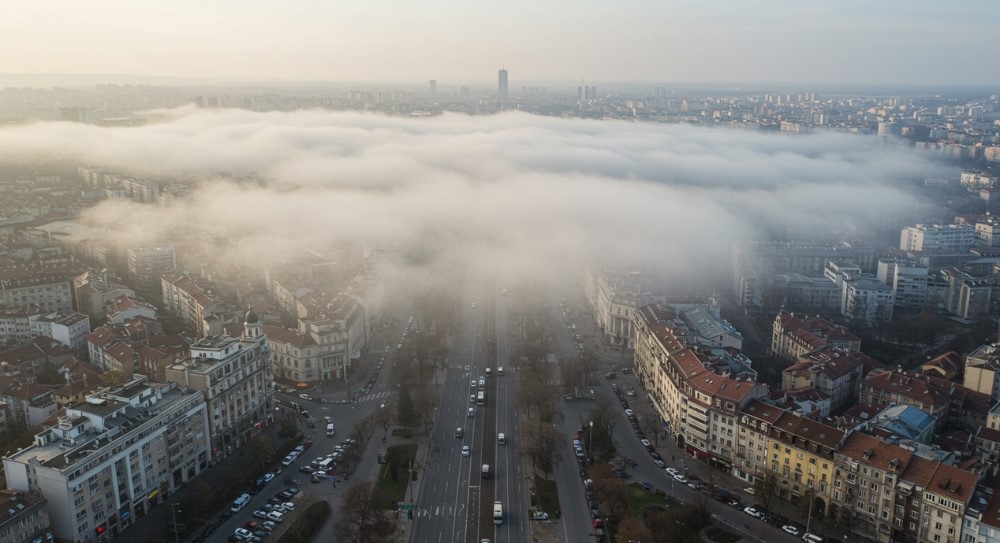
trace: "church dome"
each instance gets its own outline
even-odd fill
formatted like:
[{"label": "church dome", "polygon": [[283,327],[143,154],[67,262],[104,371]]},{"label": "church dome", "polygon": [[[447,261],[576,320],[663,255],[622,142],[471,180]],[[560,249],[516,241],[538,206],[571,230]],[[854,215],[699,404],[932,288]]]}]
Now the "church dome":
[{"label": "church dome", "polygon": [[245,316],[245,324],[259,324],[259,318],[257,314],[253,310],[252,306],[251,306]]}]

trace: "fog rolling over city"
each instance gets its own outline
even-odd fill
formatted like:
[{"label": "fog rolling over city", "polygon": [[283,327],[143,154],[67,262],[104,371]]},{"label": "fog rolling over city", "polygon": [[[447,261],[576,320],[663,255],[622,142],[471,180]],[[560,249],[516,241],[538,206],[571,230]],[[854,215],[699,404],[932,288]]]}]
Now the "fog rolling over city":
[{"label": "fog rolling over city", "polygon": [[110,200],[85,211],[81,221],[100,228],[128,222],[161,234],[197,231],[242,237],[242,258],[273,258],[286,249],[288,238],[316,248],[359,242],[398,249],[415,256],[408,262],[434,275],[460,261],[477,273],[491,271],[503,277],[563,280],[589,256],[598,255],[620,264],[661,266],[676,276],[705,277],[723,269],[733,241],[795,230],[806,236],[844,232],[846,225],[863,223],[871,212],[902,214],[919,204],[906,190],[908,184],[945,167],[901,147],[879,146],[875,138],[830,133],[797,137],[677,125],[556,119],[513,113],[477,117],[452,114],[416,119],[357,113],[310,111],[279,113],[184,108],[157,112],[155,122],[137,128],[111,128],[75,123],[39,123],[0,130],[0,154],[27,162],[56,158],[164,179],[196,179],[195,195],[174,205],[154,206]]}]

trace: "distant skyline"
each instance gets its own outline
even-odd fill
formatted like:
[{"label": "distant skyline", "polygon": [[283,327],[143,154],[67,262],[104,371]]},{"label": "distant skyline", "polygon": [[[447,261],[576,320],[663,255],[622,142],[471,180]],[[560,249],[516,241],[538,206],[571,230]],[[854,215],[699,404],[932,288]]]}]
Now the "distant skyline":
[{"label": "distant skyline", "polygon": [[844,1],[821,3],[787,0],[698,2],[694,0],[615,3],[580,0],[473,2],[427,0],[417,3],[392,0],[376,3],[267,2],[260,0],[182,0],[160,3],[111,0],[95,4],[56,0],[42,3],[20,2],[6,7],[0,25],[3,47],[9,53],[0,60],[0,74],[124,74],[181,78],[391,82],[436,80],[444,88],[453,82],[494,81],[501,65],[509,69],[511,89],[523,81],[570,80],[676,83],[756,82],[863,85],[991,85],[1000,83],[1000,58],[992,54],[995,21],[1000,20],[1000,3],[961,0],[944,4],[925,0]]}]

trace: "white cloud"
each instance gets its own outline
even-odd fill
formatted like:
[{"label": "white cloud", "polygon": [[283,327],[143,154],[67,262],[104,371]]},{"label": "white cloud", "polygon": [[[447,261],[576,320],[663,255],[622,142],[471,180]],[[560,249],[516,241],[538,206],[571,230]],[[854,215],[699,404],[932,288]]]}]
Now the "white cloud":
[{"label": "white cloud", "polygon": [[[733,241],[756,235],[755,226],[778,227],[796,226],[834,229],[873,210],[896,213],[916,206],[906,184],[942,167],[901,147],[879,147],[873,138],[838,134],[788,136],[677,125],[557,119],[516,113],[476,117],[452,114],[420,119],[337,112],[256,113],[238,110],[213,111],[184,108],[157,113],[157,122],[135,128],[110,128],[68,123],[45,123],[0,129],[0,153],[25,158],[60,156],[83,163],[159,175],[184,175],[202,179],[191,200],[167,208],[119,202],[102,204],[87,214],[86,220],[108,224],[125,220],[167,232],[190,227],[221,234],[236,233],[298,238],[315,245],[353,241],[426,247],[449,262],[457,253],[490,269],[561,276],[590,251],[640,261],[651,259],[700,275],[723,262]],[[264,183],[231,181],[253,175]]]}]

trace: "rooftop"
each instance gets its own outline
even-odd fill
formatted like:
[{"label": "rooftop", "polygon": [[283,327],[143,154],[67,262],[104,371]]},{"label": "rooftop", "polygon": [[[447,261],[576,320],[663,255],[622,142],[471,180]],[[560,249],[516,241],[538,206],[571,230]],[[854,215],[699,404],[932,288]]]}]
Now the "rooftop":
[{"label": "rooftop", "polygon": [[188,392],[172,384],[145,383],[143,379],[135,379],[115,389],[89,396],[83,401],[66,408],[65,415],[59,418],[57,425],[45,429],[35,436],[35,444],[6,457],[17,462],[38,464],[54,469],[63,470],[113,442],[117,442],[160,414],[202,392]]}]

